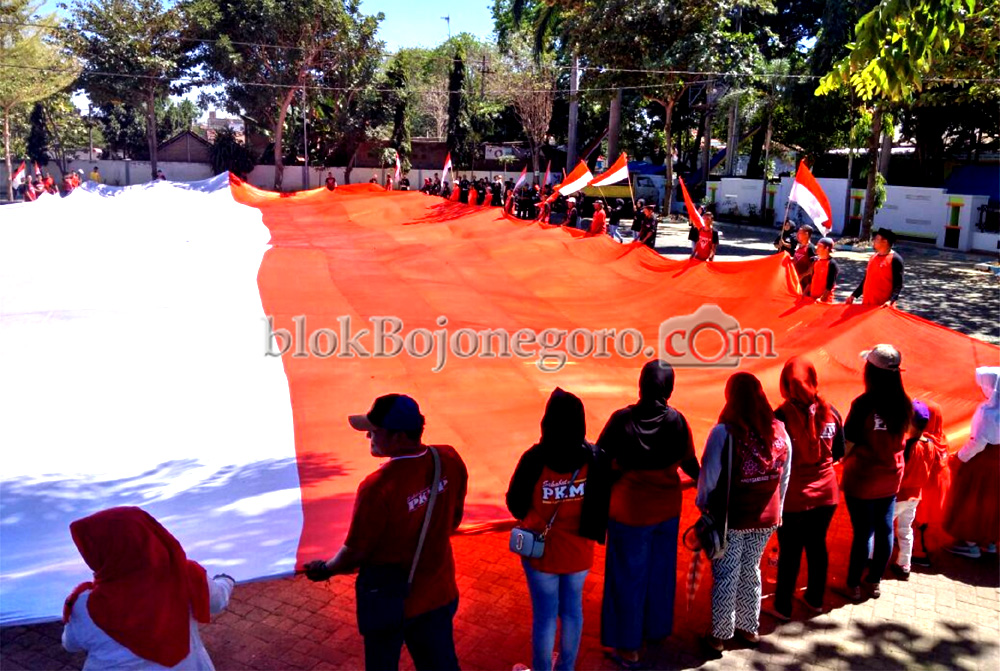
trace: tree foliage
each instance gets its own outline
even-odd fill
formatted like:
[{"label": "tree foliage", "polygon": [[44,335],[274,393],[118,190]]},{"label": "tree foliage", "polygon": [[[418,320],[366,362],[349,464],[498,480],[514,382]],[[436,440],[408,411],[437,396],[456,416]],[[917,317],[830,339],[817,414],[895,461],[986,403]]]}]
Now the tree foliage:
[{"label": "tree foliage", "polygon": [[210,156],[214,175],[228,171],[244,179],[256,165],[253,155],[244,144],[238,141],[233,130],[229,128],[221,128],[216,131],[215,137],[210,149]]},{"label": "tree foliage", "polygon": [[281,189],[284,162],[283,139],[288,111],[296,95],[306,89],[324,90],[322,103],[333,116],[358,107],[356,97],[372,84],[375,73],[373,65],[383,47],[374,34],[383,15],[368,16],[361,12],[359,0],[190,0],[189,6],[201,37],[211,41],[204,43],[201,54],[211,82],[223,88],[221,100],[229,112],[243,115],[248,127],[267,132],[274,145],[275,189]]},{"label": "tree foliage", "polygon": [[62,32],[70,49],[84,65],[78,83],[96,105],[124,105],[143,110],[145,117],[145,135],[152,180],[157,176],[157,104],[171,94],[181,94],[193,84],[188,78],[194,65],[192,51],[193,43],[184,37],[188,20],[183,5],[166,6],[162,0],[74,0],[67,8],[70,14]]}]

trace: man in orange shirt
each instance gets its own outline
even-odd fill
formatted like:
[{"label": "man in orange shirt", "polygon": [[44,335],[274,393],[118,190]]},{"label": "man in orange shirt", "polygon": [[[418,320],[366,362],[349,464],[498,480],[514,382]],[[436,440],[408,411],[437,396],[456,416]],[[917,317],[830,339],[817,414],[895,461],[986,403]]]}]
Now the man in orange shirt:
[{"label": "man in orange shirt", "polygon": [[588,236],[595,236],[602,235],[606,232],[607,220],[607,216],[604,210],[602,201],[597,200],[594,204],[594,213],[589,230]]},{"label": "man in orange shirt", "polygon": [[892,249],[897,237],[891,229],[880,228],[873,238],[873,246],[876,253],[869,259],[864,278],[846,302],[848,306],[863,295],[862,304],[880,306],[886,304],[894,308],[903,287],[904,267],[902,257]]},{"label": "man in orange shirt", "polygon": [[[365,666],[368,671],[398,670],[401,648],[405,644],[418,671],[458,671],[459,665],[455,650],[452,624],[459,600],[450,537],[463,518],[468,476],[465,464],[453,447],[445,445],[428,446],[422,443],[425,420],[413,398],[398,393],[378,397],[367,414],[349,416],[350,426],[368,435],[372,457],[389,459],[362,481],[357,491],[352,519],[346,540],[334,559],[313,561],[305,566],[307,578],[317,581],[358,571],[357,581],[359,628],[364,638]],[[402,622],[386,623],[363,622],[362,597],[368,609],[377,608],[371,597],[378,591],[388,591],[405,586],[408,573],[412,576],[408,589],[404,589]],[[430,507],[432,483],[435,479],[435,462],[439,462],[439,481],[434,507]],[[420,538],[425,538],[415,570],[412,566]],[[390,571],[396,575],[398,580],[386,582]],[[366,619],[380,615],[369,609]]]}]

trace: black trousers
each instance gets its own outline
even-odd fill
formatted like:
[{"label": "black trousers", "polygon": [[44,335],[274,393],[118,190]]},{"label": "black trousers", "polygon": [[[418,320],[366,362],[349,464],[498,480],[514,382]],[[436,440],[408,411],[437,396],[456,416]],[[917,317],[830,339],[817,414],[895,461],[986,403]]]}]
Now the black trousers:
[{"label": "black trousers", "polygon": [[401,630],[382,632],[364,637],[365,660],[366,671],[398,671],[403,643],[407,648],[418,671],[459,671],[459,665],[455,649],[453,631],[453,618],[457,610],[458,603],[457,599],[448,605],[405,620]]},{"label": "black trousers", "polygon": [[782,524],[777,531],[779,546],[778,572],[774,606],[781,613],[790,615],[792,611],[792,600],[798,577],[803,550],[806,555],[808,567],[807,588],[805,598],[811,605],[822,607],[828,573],[828,553],[825,538],[837,506],[831,505],[800,512],[783,512]]}]

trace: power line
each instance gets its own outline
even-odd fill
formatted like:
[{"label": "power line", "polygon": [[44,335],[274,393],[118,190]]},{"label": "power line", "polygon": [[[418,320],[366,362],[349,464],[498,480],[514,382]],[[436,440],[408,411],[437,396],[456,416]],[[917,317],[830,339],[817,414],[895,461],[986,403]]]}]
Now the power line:
[{"label": "power line", "polygon": [[[694,70],[679,70],[648,68],[614,68],[602,66],[582,66],[578,69],[584,72],[592,71],[601,74],[634,74],[731,78],[783,79],[805,81],[822,79],[822,75],[798,74],[787,74],[764,72],[710,71]],[[279,45],[253,42],[183,37],[177,37],[178,40],[207,44],[226,43],[241,46],[255,47],[263,49],[305,51],[309,48],[292,45]],[[927,77],[922,81],[937,83],[1000,83],[1000,78],[983,77],[975,78]],[[0,21],[0,25],[35,27],[51,30],[57,30],[58,26],[25,22]],[[428,56],[426,60],[453,63],[455,59],[451,56]],[[649,88],[645,86],[623,86],[618,87],[583,89],[580,90],[605,90]],[[400,54],[402,49],[395,52],[383,52],[379,58],[388,59]],[[553,64],[547,67],[560,70],[571,70],[573,66]],[[467,62],[466,67],[473,70],[477,69],[477,64]],[[480,71],[484,76],[487,72],[484,65]],[[321,50],[321,53],[337,53],[330,50]]]}]

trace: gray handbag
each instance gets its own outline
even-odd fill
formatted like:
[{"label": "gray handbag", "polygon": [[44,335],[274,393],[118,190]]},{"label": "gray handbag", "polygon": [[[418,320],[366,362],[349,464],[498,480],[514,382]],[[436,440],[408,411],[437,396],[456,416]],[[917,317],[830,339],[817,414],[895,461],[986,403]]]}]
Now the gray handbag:
[{"label": "gray handbag", "polygon": [[[551,529],[558,513],[561,503],[560,501],[542,533],[536,532],[520,527],[512,527],[509,543],[510,551],[525,558],[534,559],[541,558],[544,553],[546,536]],[[578,468],[572,475],[570,482],[574,483],[580,471]]]}]

